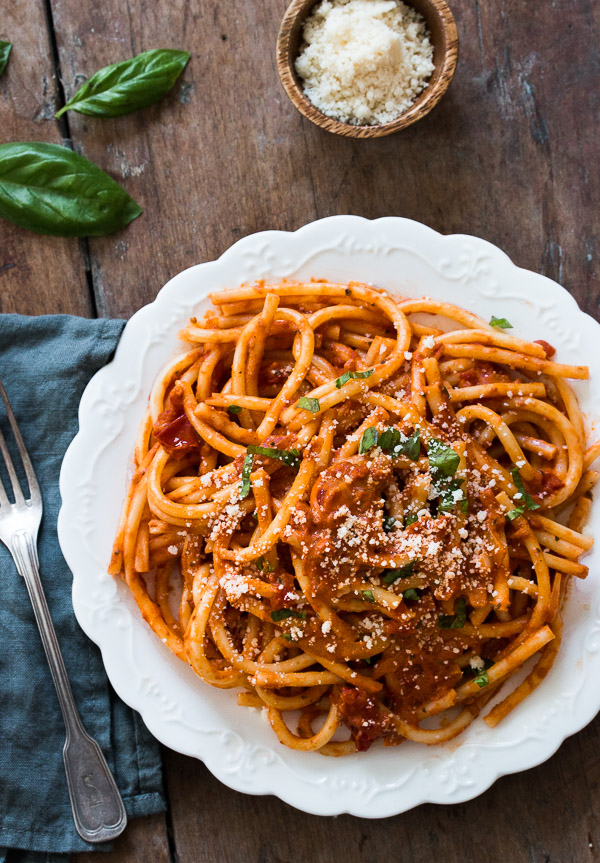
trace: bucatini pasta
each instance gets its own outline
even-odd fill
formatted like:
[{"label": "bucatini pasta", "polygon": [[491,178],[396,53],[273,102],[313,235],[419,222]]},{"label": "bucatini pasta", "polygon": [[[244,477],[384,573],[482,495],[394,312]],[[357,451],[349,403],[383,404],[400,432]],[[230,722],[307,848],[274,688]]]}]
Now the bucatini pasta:
[{"label": "bucatini pasta", "polygon": [[147,623],[170,649],[214,687],[239,689],[238,704],[264,710],[279,741],[292,748],[336,756],[367,749],[376,738],[391,746],[407,739],[428,744],[448,741],[466,728],[512,675],[533,655],[537,660],[525,680],[483,716],[492,728],[542,682],[556,656],[561,640],[561,605],[569,578],[588,575],[579,559],[593,544],[583,532],[597,475],[591,467],[600,444],[586,448],[582,418],[567,378],[587,379],[587,367],[555,363],[551,345],[510,335],[510,322],[493,318],[489,324],[464,309],[429,299],[401,299],[367,285],[314,282],[244,287],[213,294],[214,309],[188,323],[180,334],[186,349],[164,369],[154,386],[136,444],[134,472],[120,520],[110,571],[125,579]]}]

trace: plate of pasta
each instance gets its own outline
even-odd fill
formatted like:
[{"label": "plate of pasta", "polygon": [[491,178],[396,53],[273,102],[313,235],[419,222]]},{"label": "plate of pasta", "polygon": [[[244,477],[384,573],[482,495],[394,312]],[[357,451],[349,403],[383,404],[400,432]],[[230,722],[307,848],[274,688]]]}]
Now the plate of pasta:
[{"label": "plate of pasta", "polygon": [[306,812],[382,818],[426,802],[457,803],[481,793],[500,775],[526,769],[548,758],[567,736],[581,729],[600,709],[597,687],[589,685],[600,671],[600,595],[593,538],[600,516],[593,494],[600,421],[598,326],[560,285],[514,265],[503,252],[483,240],[462,235],[444,236],[408,219],[340,216],[309,224],[295,233],[265,232],[241,239],[218,260],[179,273],[128,322],[113,362],[92,378],[80,405],[80,431],[67,452],[61,475],[60,544],[74,575],[73,603],[80,625],[100,647],[111,683],[164,745],[202,759],[219,780],[244,793],[273,794]]}]

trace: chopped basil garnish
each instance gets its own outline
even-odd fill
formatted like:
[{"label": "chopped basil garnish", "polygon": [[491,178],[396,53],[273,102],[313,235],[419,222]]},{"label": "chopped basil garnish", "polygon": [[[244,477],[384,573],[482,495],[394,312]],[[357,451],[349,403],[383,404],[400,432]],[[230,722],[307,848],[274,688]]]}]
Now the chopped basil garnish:
[{"label": "chopped basil garnish", "polygon": [[[441,511],[448,511],[457,506],[461,512],[466,513],[468,508],[468,502],[461,487],[465,479],[454,479],[439,485],[440,498],[441,498],[438,509]],[[456,496],[454,492],[462,491],[462,496]]]},{"label": "chopped basil garnish", "polygon": [[292,609],[281,609],[273,611],[270,614],[272,621],[277,622],[289,618],[297,618],[302,620],[306,620],[306,612],[299,612]]},{"label": "chopped basil garnish", "polygon": [[402,439],[401,431],[394,427],[388,427],[385,431],[381,432],[378,437],[378,443],[381,449],[385,452],[391,452],[397,444],[399,444]]},{"label": "chopped basil garnish", "polygon": [[525,506],[521,507],[517,507],[513,509],[506,513],[506,518],[511,521],[515,520],[517,517],[522,516],[525,511]]},{"label": "chopped basil garnish", "polygon": [[374,368],[366,371],[360,372],[356,372],[350,371],[346,372],[341,376],[335,380],[335,387],[339,389],[347,382],[352,379],[365,379],[369,377],[374,373]]},{"label": "chopped basil garnish", "polygon": [[364,599],[371,603],[375,602],[374,594],[373,594],[372,590],[362,590],[361,592]]},{"label": "chopped basil garnish", "polygon": [[251,454],[247,454],[244,459],[241,477],[242,479],[240,491],[240,499],[244,499],[249,495],[251,486],[250,483],[250,476],[253,465],[253,457]]},{"label": "chopped basil garnish", "polygon": [[486,670],[482,669],[477,675],[474,680],[478,687],[483,688],[489,684],[489,678]]},{"label": "chopped basil garnish", "polygon": [[409,577],[412,573],[416,563],[416,560],[411,560],[402,567],[387,571],[383,578],[384,583],[388,586],[392,584],[396,581],[402,578]]},{"label": "chopped basil garnish", "polygon": [[406,600],[417,600],[421,597],[419,591],[415,588],[410,588],[403,592],[403,598]]},{"label": "chopped basil garnish", "polygon": [[465,600],[462,596],[457,602],[455,615],[441,615],[438,621],[440,628],[458,629],[463,628],[466,622],[466,604]]},{"label": "chopped basil garnish", "polygon": [[283,633],[283,638],[287,641],[293,641],[292,635],[289,633]]},{"label": "chopped basil garnish", "polygon": [[299,465],[301,460],[300,452],[296,449],[289,450],[283,450],[275,448],[253,445],[247,446],[247,453],[253,455],[261,455],[280,460],[285,464],[296,469]]},{"label": "chopped basil garnish", "polygon": [[456,492],[460,491],[465,479],[452,479],[460,463],[460,457],[454,450],[439,439],[432,438],[428,445],[428,458],[434,486],[440,497],[439,510],[443,512],[448,511],[458,506],[461,512],[466,513],[468,509],[468,504],[465,494],[457,495]]},{"label": "chopped basil garnish", "polygon": [[527,509],[534,510],[541,508],[539,504],[535,503],[530,494],[526,492],[519,470],[515,467],[513,467],[510,472],[514,483],[522,496]]},{"label": "chopped basil garnish", "polygon": [[232,404],[233,405],[229,405],[227,409],[230,413],[234,414],[238,414],[241,412],[242,408],[238,405]]},{"label": "chopped basil garnish", "polygon": [[[420,430],[418,427],[411,436],[400,443],[400,454],[404,454],[413,461],[418,461],[420,454]],[[392,452],[392,455],[397,455],[396,451],[397,447],[396,446]]]},{"label": "chopped basil garnish", "polygon": [[460,463],[460,457],[454,450],[439,439],[432,438],[428,445],[428,457],[431,470],[434,479],[441,478],[450,478],[454,475]]},{"label": "chopped basil garnish", "polygon": [[513,328],[512,324],[505,318],[499,318],[492,316],[490,321],[490,325],[502,329],[509,329]]},{"label": "chopped basil garnish", "polygon": [[256,558],[256,564],[258,568],[267,573],[273,572],[274,568],[272,564],[268,561],[266,561],[263,556]]},{"label": "chopped basil garnish", "polygon": [[359,454],[363,454],[373,447],[377,445],[378,439],[378,430],[374,427],[369,427],[364,433],[360,441],[358,450]]},{"label": "chopped basil garnish", "polygon": [[318,399],[303,396],[299,400],[297,404],[298,408],[309,411],[309,412],[316,413],[320,411],[320,404]]},{"label": "chopped basil garnish", "polygon": [[417,461],[420,454],[420,430],[418,427],[408,439],[404,434],[394,427],[389,427],[379,435],[378,444],[383,451],[389,453],[393,457],[404,455],[413,461]]},{"label": "chopped basil garnish", "polygon": [[396,517],[385,515],[383,517],[383,528],[384,532],[388,533],[392,531],[396,522]]},{"label": "chopped basil garnish", "polygon": [[420,454],[420,431],[418,427],[408,439],[400,430],[394,427],[389,427],[382,432],[378,432],[374,426],[366,430],[361,439],[358,453],[363,454],[373,447],[377,445],[385,452],[394,457],[405,455],[413,461],[417,461]]},{"label": "chopped basil garnish", "polygon": [[405,515],[404,522],[404,526],[405,528],[418,521],[419,520],[419,516],[418,515],[413,513],[408,513],[410,514]]}]

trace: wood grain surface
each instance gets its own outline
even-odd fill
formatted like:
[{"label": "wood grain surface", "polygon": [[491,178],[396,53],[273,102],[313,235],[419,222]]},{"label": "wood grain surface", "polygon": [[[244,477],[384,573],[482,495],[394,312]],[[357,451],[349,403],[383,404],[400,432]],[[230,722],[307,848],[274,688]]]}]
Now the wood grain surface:
[{"label": "wood grain surface", "polygon": [[[0,142],[37,140],[61,144],[67,128],[52,120],[60,95],[53,54],[53,39],[44,3],[26,2],[2,3],[0,7],[0,38],[14,43],[8,65],[0,81]],[[82,253],[85,241],[81,241],[35,235],[3,221],[0,225],[0,312],[19,312],[31,314],[66,313],[90,316],[93,310]]]},{"label": "wood grain surface", "polygon": [[[535,3],[493,0],[451,0],[460,38],[460,65],[447,95],[427,117],[396,135],[376,140],[350,140],[325,133],[300,116],[285,95],[276,73],[275,46],[285,1],[149,0],[6,0],[0,18],[0,37],[15,42],[7,73],[0,81],[1,141],[71,139],[74,147],[116,177],[144,208],[144,215],[118,234],[82,241],[39,237],[0,222],[0,311],[51,312],[128,316],[153,297],[168,278],[189,265],[215,258],[241,236],[268,228],[293,230],[316,218],[345,212],[374,217],[399,214],[421,221],[440,231],[476,234],[502,247],[516,263],[559,280],[588,312],[599,319],[600,118],[600,5],[592,0],[557,0]],[[596,720],[545,764],[526,773],[502,779],[475,801],[451,807],[427,805],[392,819],[369,821],[348,816],[327,819],[303,814],[273,798],[243,796],[218,783],[200,762],[164,750],[168,814],[132,823],[106,860],[115,863],[417,863],[586,863],[600,857],[600,720]],[[62,126],[52,119],[52,109],[82,81],[100,67],[153,47],[177,47],[192,52],[191,62],[172,93],[157,106],[112,121],[71,114]],[[92,863],[98,856],[75,855],[74,863]]]}]

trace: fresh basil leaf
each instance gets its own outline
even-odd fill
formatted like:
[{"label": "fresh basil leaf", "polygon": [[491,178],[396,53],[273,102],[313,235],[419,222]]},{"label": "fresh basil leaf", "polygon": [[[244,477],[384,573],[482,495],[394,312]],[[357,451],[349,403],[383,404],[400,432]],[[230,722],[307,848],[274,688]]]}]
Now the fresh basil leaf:
[{"label": "fresh basil leaf", "polygon": [[521,507],[517,507],[513,509],[506,513],[506,518],[511,521],[515,520],[517,517],[522,516],[525,511],[525,506]]},{"label": "fresh basil leaf", "polygon": [[489,678],[486,670],[482,669],[477,675],[474,679],[474,683],[475,682],[479,688],[483,688],[489,684]]},{"label": "fresh basil leaf", "polygon": [[433,438],[429,441],[428,448],[428,457],[431,470],[434,478],[444,477],[449,478],[454,475],[460,463],[460,457],[454,450],[439,439]]},{"label": "fresh basil leaf", "polygon": [[364,454],[377,445],[378,439],[378,430],[374,427],[369,427],[364,433],[360,441],[358,450],[359,454]]},{"label": "fresh basil leaf", "polygon": [[289,633],[283,633],[283,637],[285,640],[290,642],[293,641],[293,638],[291,634]]},{"label": "fresh basil leaf", "polygon": [[394,528],[396,521],[395,517],[387,515],[383,515],[383,531],[387,533],[391,532]]},{"label": "fresh basil leaf", "polygon": [[526,492],[519,470],[514,466],[510,471],[513,481],[522,496],[527,509],[534,510],[541,508],[539,504],[535,503],[530,494]]},{"label": "fresh basil leaf", "polygon": [[86,81],[69,101],[55,114],[57,118],[70,109],[82,114],[99,117],[117,117],[150,105],[158,101],[169,92],[189,61],[191,55],[187,52],[168,49],[153,49],[140,54],[133,58],[102,68]]},{"label": "fresh basil leaf", "polygon": [[441,615],[438,620],[439,626],[442,628],[458,629],[463,628],[466,622],[466,601],[462,596],[457,602],[455,615]]},{"label": "fresh basil leaf", "polygon": [[403,592],[403,598],[406,600],[410,600],[412,601],[417,600],[421,597],[419,591],[415,588],[410,588]]},{"label": "fresh basil leaf", "polygon": [[416,564],[417,560],[411,560],[402,567],[387,571],[383,578],[384,583],[388,586],[392,584],[396,581],[402,578],[409,577],[412,573]]},{"label": "fresh basil leaf", "polygon": [[0,76],[2,75],[6,68],[9,58],[10,53],[12,48],[12,43],[5,41],[0,40]]},{"label": "fresh basil leaf", "polygon": [[512,329],[513,327],[511,323],[505,318],[498,318],[492,315],[490,322],[491,326],[503,329]]},{"label": "fresh basil leaf", "polygon": [[229,413],[235,414],[239,414],[241,412],[242,408],[238,405],[232,404],[233,405],[229,405],[227,409]]},{"label": "fresh basil leaf", "polygon": [[293,468],[298,468],[301,460],[300,452],[296,449],[289,450],[283,450],[275,448],[253,445],[247,446],[247,453],[253,455],[261,455],[276,459]]},{"label": "fresh basil leaf", "polygon": [[59,236],[102,236],[122,228],[141,214],[142,210],[124,189],[95,164],[66,147],[42,142],[0,144],[0,217],[37,233]]},{"label": "fresh basil leaf", "polygon": [[410,513],[404,516],[404,526],[405,528],[418,521],[419,520],[419,516],[418,515],[413,513]]},{"label": "fresh basil leaf", "polygon": [[277,622],[289,618],[295,618],[303,620],[306,620],[306,612],[299,612],[295,610],[283,608],[278,610],[272,611],[270,614],[272,621]]},{"label": "fresh basil leaf", "polygon": [[372,590],[362,590],[361,592],[364,599],[371,603],[375,602],[374,594],[373,594]]},{"label": "fresh basil leaf", "polygon": [[240,499],[244,499],[249,495],[251,487],[250,480],[250,476],[253,466],[253,455],[247,454],[244,459],[241,477]]},{"label": "fresh basil leaf", "polygon": [[374,373],[374,369],[361,372],[348,371],[344,373],[344,374],[335,380],[335,387],[339,389],[347,382],[352,379],[365,379],[369,377]]},{"label": "fresh basil leaf", "polygon": [[320,404],[318,399],[303,396],[299,399],[297,404],[298,408],[309,411],[309,412],[316,413],[320,411]]}]

